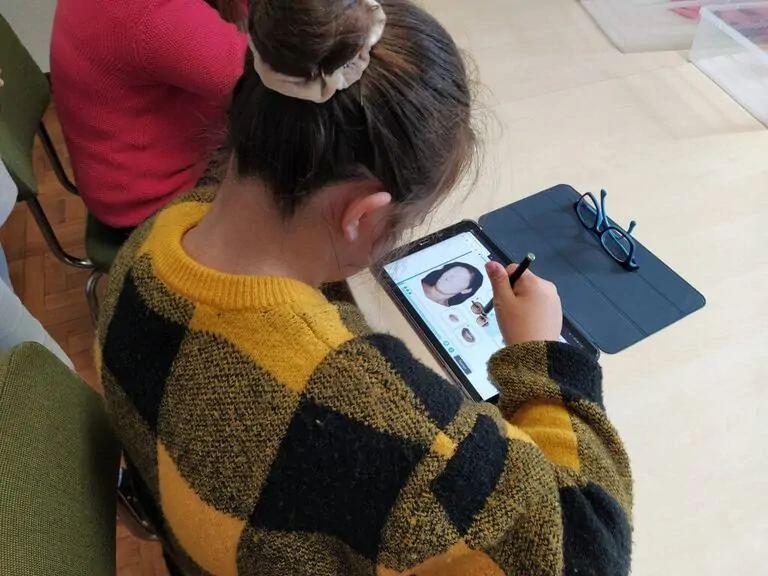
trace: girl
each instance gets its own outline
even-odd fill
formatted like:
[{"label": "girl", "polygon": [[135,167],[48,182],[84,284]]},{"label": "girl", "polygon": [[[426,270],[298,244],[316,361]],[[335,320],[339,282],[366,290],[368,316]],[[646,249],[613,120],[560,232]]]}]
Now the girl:
[{"label": "girl", "polygon": [[495,575],[628,574],[630,559],[631,477],[625,452],[602,407],[600,367],[577,349],[557,342],[563,316],[555,288],[527,272],[512,290],[503,266],[488,265],[500,327],[509,346],[493,356],[488,369],[502,393],[499,406],[466,402],[457,389],[418,362],[397,338],[371,332],[352,306],[329,303],[316,288],[324,282],[347,278],[387,251],[395,239],[452,188],[474,161],[475,139],[471,122],[471,95],[465,65],[451,37],[430,15],[408,0],[260,0],[253,5],[249,23],[251,54],[230,108],[230,171],[217,193],[200,189],[169,207],[133,234],[113,269],[99,329],[98,355],[109,408],[128,457],[146,488],[145,502],[167,548],[185,574],[491,576]]},{"label": "girl", "polygon": [[89,211],[102,222],[116,228],[133,228],[176,196],[193,188],[204,173],[210,153],[219,145],[218,135],[225,123],[226,107],[244,66],[247,39],[234,22],[243,20],[247,13],[245,0],[132,0],[128,2],[93,0],[59,0],[54,21],[51,54],[51,71],[55,107],[66,140],[77,185]]}]

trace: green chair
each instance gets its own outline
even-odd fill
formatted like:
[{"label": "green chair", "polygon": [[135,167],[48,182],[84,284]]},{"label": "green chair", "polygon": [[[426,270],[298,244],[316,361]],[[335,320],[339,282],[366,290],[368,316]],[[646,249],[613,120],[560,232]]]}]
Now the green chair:
[{"label": "green chair", "polygon": [[5,576],[59,576],[106,575],[115,573],[115,546],[116,520],[118,516],[136,537],[147,540],[157,540],[154,528],[146,518],[128,474],[123,469],[118,477],[120,448],[110,426],[102,398],[43,346],[36,343],[24,343],[9,351],[0,352],[0,575]]},{"label": "green chair", "polygon": [[115,574],[116,488],[120,450],[109,423],[102,398],[39,343],[26,343],[0,355],[0,572],[4,576],[74,576]]},{"label": "green chair", "polygon": [[86,295],[94,324],[98,315],[97,285],[102,276],[107,273],[116,254],[125,239],[124,233],[109,227],[89,216],[86,228],[86,258],[72,256],[63,249],[38,199],[38,187],[33,168],[33,148],[35,135],[38,136],[57,177],[64,188],[74,194],[78,194],[77,188],[69,179],[43,122],[43,116],[49,105],[51,97],[51,88],[47,77],[40,69],[5,19],[0,14],[0,67],[6,85],[0,89],[0,156],[18,188],[18,201],[26,202],[47,243],[55,257],[67,265],[93,271],[86,284]]}]

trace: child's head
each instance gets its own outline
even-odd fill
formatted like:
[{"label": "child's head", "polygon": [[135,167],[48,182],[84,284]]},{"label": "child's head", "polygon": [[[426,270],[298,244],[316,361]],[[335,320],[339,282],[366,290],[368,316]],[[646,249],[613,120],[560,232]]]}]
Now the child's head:
[{"label": "child's head", "polygon": [[318,211],[334,236],[343,275],[382,254],[399,231],[420,218],[462,178],[475,159],[476,140],[471,121],[472,95],[465,63],[451,37],[436,20],[409,0],[383,0],[379,9],[387,16],[383,34],[370,51],[370,62],[358,81],[321,103],[288,96],[268,88],[254,68],[254,58],[261,59],[272,71],[289,77],[319,82],[352,61],[364,46],[373,25],[370,0],[256,0],[251,3],[249,31],[255,54],[248,57],[245,74],[236,88],[230,114],[230,143],[233,153],[232,175],[240,182],[257,181],[269,192],[277,215],[288,223],[304,211]]}]

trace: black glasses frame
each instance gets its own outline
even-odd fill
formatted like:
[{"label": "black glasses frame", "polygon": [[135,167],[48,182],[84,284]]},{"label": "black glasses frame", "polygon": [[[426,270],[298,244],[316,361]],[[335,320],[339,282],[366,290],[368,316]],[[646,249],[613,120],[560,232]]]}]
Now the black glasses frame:
[{"label": "black glasses frame", "polygon": [[[615,225],[610,224],[605,209],[605,199],[608,192],[601,190],[599,203],[591,192],[584,193],[574,204],[574,209],[581,224],[599,238],[602,247],[605,252],[626,269],[632,271],[640,268],[635,259],[636,243],[632,236],[632,232],[636,226],[636,221],[632,220],[627,231]],[[625,258],[620,258],[609,249],[606,243],[612,237],[625,254]],[[596,211],[594,223],[585,221],[580,210],[582,204],[591,212],[595,212],[594,206]],[[620,237],[626,239],[629,249],[625,250],[623,246],[616,241]],[[587,199],[591,199],[592,205],[587,204]]]}]

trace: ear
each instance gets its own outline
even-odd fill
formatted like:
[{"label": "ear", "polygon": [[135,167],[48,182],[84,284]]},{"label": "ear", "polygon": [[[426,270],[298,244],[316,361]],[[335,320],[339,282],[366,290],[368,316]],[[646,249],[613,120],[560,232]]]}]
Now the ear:
[{"label": "ear", "polygon": [[349,242],[355,242],[361,235],[361,231],[366,231],[370,232],[372,227],[386,215],[384,209],[390,205],[392,201],[391,195],[388,192],[380,191],[373,193],[357,197],[347,204],[341,219],[342,231],[345,240]]}]

